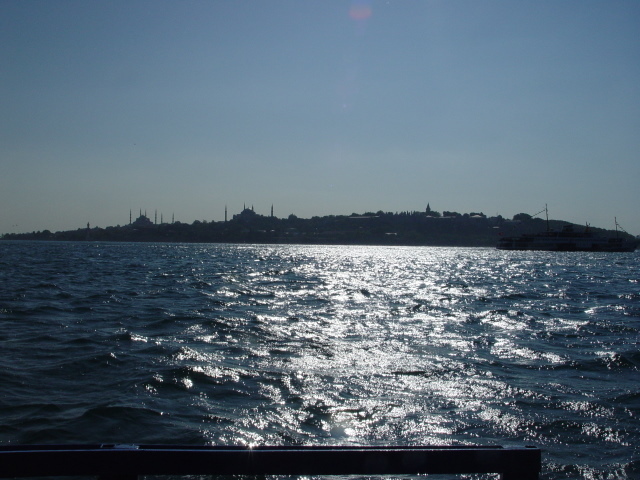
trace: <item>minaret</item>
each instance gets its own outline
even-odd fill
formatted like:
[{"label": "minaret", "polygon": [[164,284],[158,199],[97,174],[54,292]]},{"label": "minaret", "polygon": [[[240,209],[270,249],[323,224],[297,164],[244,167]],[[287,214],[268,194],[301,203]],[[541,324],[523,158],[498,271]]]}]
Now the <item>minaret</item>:
[{"label": "minaret", "polygon": [[273,212],[273,205],[272,203],[271,210],[271,217],[272,219],[274,215]]},{"label": "minaret", "polygon": [[174,217],[174,213],[172,213],[172,224],[175,223]]},{"label": "minaret", "polygon": [[157,224],[157,208],[155,211],[154,222],[154,224]]},{"label": "minaret", "polygon": [[225,220],[225,224],[227,221],[227,205],[225,205],[225,218],[224,216]]},{"label": "minaret", "polygon": [[161,212],[161,222],[159,223],[163,224],[163,215]]},{"label": "minaret", "polygon": [[132,212],[130,208],[130,226],[132,223]]}]

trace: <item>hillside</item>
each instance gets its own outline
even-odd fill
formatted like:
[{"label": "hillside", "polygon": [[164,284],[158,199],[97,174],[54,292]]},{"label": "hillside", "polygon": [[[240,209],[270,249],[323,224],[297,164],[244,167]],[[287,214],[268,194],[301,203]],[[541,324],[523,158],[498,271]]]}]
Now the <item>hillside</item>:
[{"label": "hillside", "polygon": [[[455,246],[495,246],[500,235],[510,236],[543,231],[547,228],[546,221],[523,214],[516,215],[512,220],[496,217],[487,217],[481,213],[463,214],[448,211],[443,215],[433,212],[372,213],[317,217],[304,219],[291,215],[287,218],[260,215],[248,208],[228,221],[214,222],[198,221],[188,224],[179,222],[155,224],[143,215],[129,225],[103,228],[94,227],[53,233],[47,230],[23,234],[4,234],[2,240],[108,241],[137,242],[259,243],[396,245]],[[549,228],[558,230],[570,223],[562,220],[549,220]],[[604,234],[614,234],[610,231],[589,227],[593,232]],[[575,225],[575,229],[584,229],[584,226]],[[623,232],[619,235],[631,237]]]}]

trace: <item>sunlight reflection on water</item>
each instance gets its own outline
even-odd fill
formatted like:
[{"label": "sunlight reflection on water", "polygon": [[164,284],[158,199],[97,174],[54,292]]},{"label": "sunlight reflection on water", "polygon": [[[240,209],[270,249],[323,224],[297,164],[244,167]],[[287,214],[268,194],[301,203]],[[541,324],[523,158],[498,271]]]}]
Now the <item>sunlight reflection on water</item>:
[{"label": "sunlight reflection on water", "polygon": [[[29,405],[30,398],[46,398],[64,413],[79,402],[97,410],[91,429],[81,428],[64,414],[55,420],[28,410],[32,428],[11,438],[30,435],[38,441],[96,441],[85,437],[87,431],[100,432],[101,441],[140,442],[140,430],[121,423],[116,436],[101,422],[113,404],[157,414],[147,431],[147,444],[180,441],[222,444],[534,444],[553,447],[554,462],[579,465],[576,447],[595,460],[593,468],[608,471],[606,456],[621,455],[638,444],[638,325],[637,256],[622,256],[614,268],[607,257],[453,248],[191,245],[82,246],[84,254],[60,260],[49,250],[41,254],[48,260],[36,275],[20,257],[11,296],[5,296],[0,334],[13,341],[6,344],[9,375],[7,404]],[[98,402],[67,377],[81,367],[78,377],[109,391],[107,404]],[[100,257],[81,281],[58,277],[59,268],[80,269],[97,253]],[[16,431],[23,418],[12,410],[3,417],[7,432]],[[37,357],[24,356],[37,342]],[[86,358],[90,367],[71,359]]]}]

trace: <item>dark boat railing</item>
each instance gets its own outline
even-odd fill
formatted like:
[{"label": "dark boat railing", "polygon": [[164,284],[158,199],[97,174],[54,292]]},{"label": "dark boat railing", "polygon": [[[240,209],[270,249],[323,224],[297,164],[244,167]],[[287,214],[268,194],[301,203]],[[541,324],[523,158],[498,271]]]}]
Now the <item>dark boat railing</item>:
[{"label": "dark boat railing", "polygon": [[133,480],[142,475],[375,475],[402,474],[500,474],[503,480],[523,480],[538,479],[541,468],[541,451],[536,447],[464,446],[415,446],[361,447],[354,446],[248,447],[200,447],[173,445],[12,445],[0,447],[0,477],[87,476],[96,476],[100,480]]}]

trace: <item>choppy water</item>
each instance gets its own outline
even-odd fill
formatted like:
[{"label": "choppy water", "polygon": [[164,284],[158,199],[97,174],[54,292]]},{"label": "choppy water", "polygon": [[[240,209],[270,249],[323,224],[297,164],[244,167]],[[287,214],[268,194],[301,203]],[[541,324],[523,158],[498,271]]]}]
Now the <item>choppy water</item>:
[{"label": "choppy water", "polygon": [[640,474],[640,258],[639,254],[508,252],[477,248],[433,248],[0,242],[0,443],[120,443],[380,445],[385,444],[466,444],[537,445],[543,449],[544,478],[638,478]]}]

